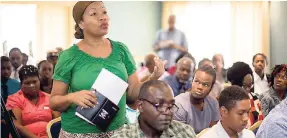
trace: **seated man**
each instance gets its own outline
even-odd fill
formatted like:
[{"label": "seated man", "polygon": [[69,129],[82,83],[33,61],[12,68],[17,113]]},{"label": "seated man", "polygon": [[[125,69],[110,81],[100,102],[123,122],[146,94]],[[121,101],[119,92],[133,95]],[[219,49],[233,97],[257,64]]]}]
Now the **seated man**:
[{"label": "seated man", "polygon": [[191,88],[191,80],[190,82],[191,77],[194,72],[194,68],[195,64],[194,65],[193,60],[187,57],[182,57],[177,63],[176,73],[172,76],[169,76],[164,79],[164,81],[168,83],[171,87],[173,91],[175,97],[176,96],[180,94],[185,92],[189,89]]},{"label": "seated man", "polygon": [[287,98],[286,96],[285,100],[281,101],[281,103],[274,108],[263,121],[263,122],[259,128],[259,129],[256,134],[256,138],[286,138],[287,136]]},{"label": "seated man", "polygon": [[217,123],[218,120],[220,119],[219,108],[217,100],[209,96],[208,96],[215,82],[216,78],[216,72],[211,66],[205,65],[199,67],[195,73],[195,76],[192,83],[192,87],[190,91],[190,92],[183,93],[175,97],[176,103],[176,104],[179,108],[179,111],[175,113],[174,118],[174,119],[185,123],[191,125],[194,129],[196,134],[200,132],[206,128],[210,127]]},{"label": "seated man", "polygon": [[138,103],[138,107],[140,114],[137,122],[133,124],[125,125],[114,133],[114,135],[110,138],[139,138],[144,137],[163,138],[167,138],[171,137],[176,138],[196,138],[195,134],[191,126],[172,120],[173,114],[175,112],[179,109],[175,104],[174,97],[171,89],[165,82],[158,80],[152,80],[146,82],[141,86],[139,95],[137,103]]},{"label": "seated man", "polygon": [[247,92],[242,88],[238,86],[234,85],[227,88],[222,91],[219,97],[219,102],[221,117],[222,117],[220,121],[201,136],[200,138],[255,138],[255,136],[253,132],[245,128],[248,122],[249,118],[249,112],[251,108],[250,103],[249,96]]},{"label": "seated man", "polygon": [[[210,91],[209,96],[214,97],[212,98],[218,99],[219,96],[221,91],[223,90],[224,86],[224,84],[218,80],[217,76],[216,78],[217,78],[214,85],[213,86],[211,92]],[[204,65],[208,65],[214,68],[215,65],[214,65],[212,61],[206,58],[203,59],[199,62],[198,67]],[[218,77],[218,72],[217,75]]]},{"label": "seated man", "polygon": [[12,66],[11,62],[9,58],[5,56],[2,56],[1,59],[1,81],[0,79],[1,85],[1,95],[5,103],[9,95],[11,95],[17,92],[20,88],[20,84],[17,80],[10,78],[12,70]]},{"label": "seated man", "polygon": [[[147,68],[148,69],[146,74],[143,78],[139,78],[141,79],[141,82],[145,82],[147,79],[148,81],[148,79],[153,72],[154,72],[155,64],[154,58],[157,56],[153,54],[148,54],[145,58],[144,60],[145,64],[145,65]],[[162,80],[166,77],[171,75],[169,73],[165,71],[159,79],[160,80]]]},{"label": "seated man", "polygon": [[136,102],[138,98],[140,87],[142,85],[139,85],[135,87],[131,93],[127,93],[126,100],[126,118],[127,122],[125,123],[130,124],[137,122],[137,120],[139,113],[137,106],[137,103]]}]

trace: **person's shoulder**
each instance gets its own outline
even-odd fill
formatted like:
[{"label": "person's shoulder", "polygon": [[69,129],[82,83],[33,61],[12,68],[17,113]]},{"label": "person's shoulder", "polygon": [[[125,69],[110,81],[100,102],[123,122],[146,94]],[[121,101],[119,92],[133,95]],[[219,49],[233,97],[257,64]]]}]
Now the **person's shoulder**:
[{"label": "person's shoulder", "polygon": [[11,83],[13,85],[20,85],[20,82],[15,79],[10,78],[8,79],[9,83]]},{"label": "person's shoulder", "polygon": [[214,105],[214,103],[218,103],[217,99],[214,98],[208,95],[207,95],[205,99],[206,99],[206,100],[209,104]]},{"label": "person's shoulder", "polygon": [[64,58],[62,57],[67,58],[68,58],[74,55],[76,56],[76,54],[78,47],[76,44],[73,44],[72,46],[64,50],[59,53],[59,57]]},{"label": "person's shoulder", "polygon": [[186,93],[182,93],[178,95],[175,97],[176,103],[186,103],[186,101],[189,101],[190,97],[190,92],[184,92]]},{"label": "person's shoulder", "polygon": [[8,100],[19,101],[23,101],[24,99],[23,92],[20,90],[18,91],[17,92],[13,94],[8,96]]},{"label": "person's shoulder", "polygon": [[255,135],[253,131],[252,133],[252,131],[247,129],[243,129],[242,134],[243,135],[242,138],[255,138]]},{"label": "person's shoulder", "polygon": [[19,91],[18,91],[15,93],[11,95],[8,96],[10,97],[19,97],[24,94],[23,93],[20,89]]},{"label": "person's shoulder", "polygon": [[166,29],[160,29],[155,32],[159,34],[161,33],[165,33],[169,31]]},{"label": "person's shoulder", "polygon": [[273,89],[271,87],[268,91],[264,92],[258,96],[259,100],[262,101],[267,101],[272,100],[272,93]]},{"label": "person's shoulder", "polygon": [[46,97],[50,97],[50,94],[40,90],[39,93],[44,96]]},{"label": "person's shoulder", "polygon": [[174,76],[170,75],[166,77],[162,80],[168,83],[174,78],[172,77]]},{"label": "person's shoulder", "polygon": [[201,131],[202,132],[198,134],[201,135],[199,138],[212,138],[210,137],[214,138],[218,138],[217,133],[216,135],[216,130],[214,129],[215,125],[213,127],[209,128],[207,128]]},{"label": "person's shoulder", "polygon": [[129,52],[129,48],[128,47],[125,43],[118,41],[109,39],[107,39],[111,41],[110,42],[113,47],[113,49],[114,47],[117,52],[118,50],[121,51],[125,52]]},{"label": "person's shoulder", "polygon": [[137,123],[132,123],[134,124],[126,124],[120,128],[115,131],[111,138],[128,138],[132,136],[132,134],[133,134],[138,130],[135,130],[140,128],[138,126],[137,128]]},{"label": "person's shoulder", "polygon": [[171,123],[171,125],[169,125],[173,128],[176,127],[177,128],[181,128],[194,130],[193,129],[189,124],[186,124],[176,120],[172,120]]},{"label": "person's shoulder", "polygon": [[181,135],[185,135],[190,137],[194,137],[195,138],[196,135],[195,134],[194,130],[190,125],[186,124],[183,123],[175,120],[172,120],[170,127],[171,130],[175,133]]}]

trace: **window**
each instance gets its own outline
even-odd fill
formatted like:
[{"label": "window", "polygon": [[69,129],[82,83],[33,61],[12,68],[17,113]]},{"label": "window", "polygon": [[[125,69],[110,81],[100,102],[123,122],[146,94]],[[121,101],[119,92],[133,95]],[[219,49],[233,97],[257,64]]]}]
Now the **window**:
[{"label": "window", "polygon": [[35,42],[36,19],[36,5],[30,5],[26,4],[28,5],[1,5],[0,22],[0,31],[1,29],[0,37],[0,41],[2,46],[3,44],[3,49],[1,49],[1,55],[8,54],[11,48],[17,47],[23,52],[31,56],[32,56],[33,50],[33,42]]},{"label": "window", "polygon": [[229,2],[190,2],[185,10],[179,14],[175,13],[177,16],[177,28],[185,33],[187,38],[189,47],[189,51],[196,59],[197,63],[204,58],[208,58],[211,59],[214,54],[219,53],[223,55],[225,60],[225,67],[228,67],[232,63],[231,58],[231,51],[230,47],[231,41],[231,23],[230,6]]}]

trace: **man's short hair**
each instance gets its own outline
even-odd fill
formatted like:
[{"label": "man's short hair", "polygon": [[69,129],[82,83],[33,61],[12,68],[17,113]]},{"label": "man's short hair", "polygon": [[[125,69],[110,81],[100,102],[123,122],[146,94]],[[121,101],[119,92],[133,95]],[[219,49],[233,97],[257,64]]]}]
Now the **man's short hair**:
[{"label": "man's short hair", "polygon": [[199,67],[205,62],[207,61],[212,63],[212,61],[211,60],[207,58],[204,58],[199,62],[198,67]]},{"label": "man's short hair", "polygon": [[15,47],[16,48],[12,48],[9,52],[9,56],[10,56],[12,52],[17,51],[18,51],[22,54],[21,50],[19,48]]},{"label": "man's short hair", "polygon": [[149,90],[152,87],[160,89],[168,88],[169,86],[168,84],[163,81],[159,80],[149,80],[142,84],[142,86],[141,86],[139,94],[138,99],[147,98],[149,93],[148,89]]},{"label": "man's short hair", "polygon": [[212,76],[213,78],[211,88],[212,88],[216,80],[216,72],[214,68],[208,65],[203,65],[199,66],[200,67],[196,70],[195,74],[197,71],[202,71]]},{"label": "man's short hair", "polygon": [[234,107],[235,107],[236,102],[249,99],[249,96],[247,92],[242,88],[236,85],[231,85],[233,86],[230,86],[226,88],[220,93],[219,100],[219,107],[225,106],[224,107],[228,110],[229,110]]},{"label": "man's short hair", "polygon": [[0,64],[3,64],[5,62],[10,62],[11,63],[10,59],[8,58],[10,57],[5,56],[1,56],[1,63]]}]

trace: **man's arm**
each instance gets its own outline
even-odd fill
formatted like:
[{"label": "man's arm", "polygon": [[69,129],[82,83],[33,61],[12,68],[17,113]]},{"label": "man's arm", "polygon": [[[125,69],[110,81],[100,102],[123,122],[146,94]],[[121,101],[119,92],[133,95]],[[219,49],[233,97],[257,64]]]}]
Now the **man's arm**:
[{"label": "man's arm", "polygon": [[179,45],[175,45],[177,44],[173,43],[172,47],[179,50],[179,51],[184,52],[188,52],[188,44],[184,33],[180,34],[182,35],[181,44]]}]

